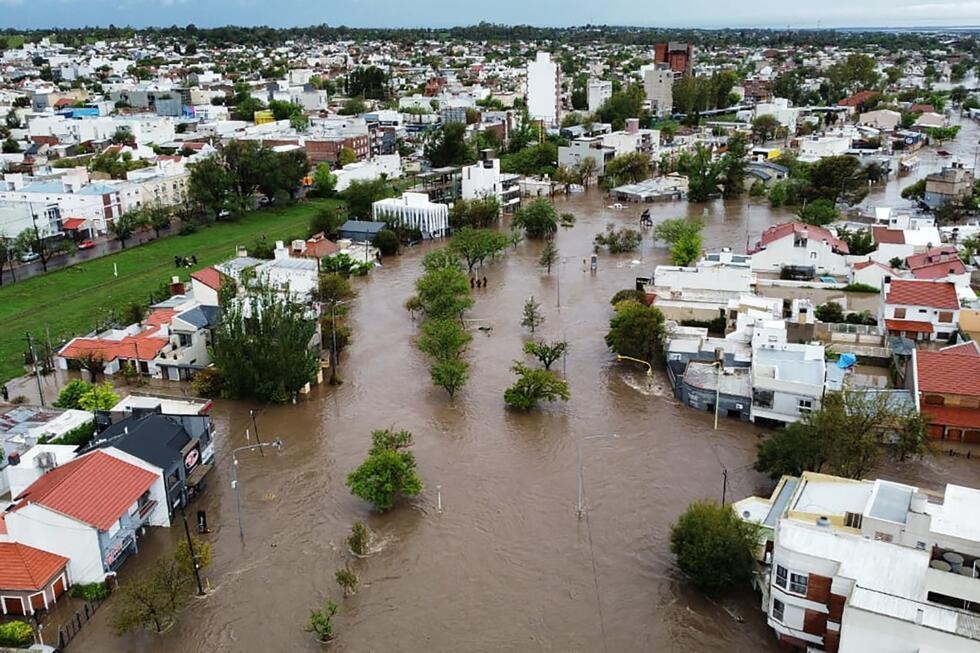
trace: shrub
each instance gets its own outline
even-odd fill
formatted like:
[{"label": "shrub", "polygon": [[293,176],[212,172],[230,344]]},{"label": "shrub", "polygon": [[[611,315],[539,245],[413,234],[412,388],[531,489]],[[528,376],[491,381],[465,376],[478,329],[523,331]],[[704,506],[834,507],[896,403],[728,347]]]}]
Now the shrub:
[{"label": "shrub", "polygon": [[879,293],[879,289],[871,285],[862,283],[851,283],[846,285],[843,289],[846,292],[866,293],[873,294]]},{"label": "shrub", "polygon": [[87,601],[100,601],[105,599],[108,595],[109,591],[105,584],[101,582],[94,582],[85,584],[77,584],[72,586],[69,591],[70,597],[81,599]]},{"label": "shrub", "polygon": [[348,546],[353,553],[357,555],[365,555],[368,549],[370,538],[370,531],[364,522],[358,521],[353,524],[351,530],[351,534],[347,539]]},{"label": "shrub", "polygon": [[6,623],[0,624],[0,645],[4,646],[21,647],[33,641],[33,628],[27,623],[23,621],[12,621]]},{"label": "shrub", "polygon": [[616,292],[610,301],[611,305],[615,306],[622,301],[631,300],[644,304],[647,304],[646,294],[640,290],[626,288]]},{"label": "shrub", "polygon": [[91,421],[67,432],[58,438],[52,441],[53,444],[59,444],[79,446],[86,444],[91,440],[95,433],[95,422]]},{"label": "shrub", "polygon": [[337,613],[338,605],[333,601],[328,599],[321,609],[316,609],[311,611],[310,619],[306,631],[315,633],[319,641],[325,642],[333,639],[333,631],[332,618]]},{"label": "shrub", "polygon": [[68,382],[62,389],[57,399],[54,403],[55,407],[66,409],[80,409],[79,402],[82,396],[88,392],[92,386],[90,383],[79,379],[75,379]]},{"label": "shrub", "polygon": [[717,594],[750,580],[754,567],[754,549],[758,543],[758,527],[739,518],[730,507],[709,501],[698,501],[691,504],[671,528],[670,539],[670,550],[677,558],[677,564],[698,588],[709,594]]},{"label": "shrub", "polygon": [[192,381],[192,388],[199,396],[206,397],[215,397],[219,396],[223,385],[223,377],[221,371],[215,367],[208,367],[196,373]]}]

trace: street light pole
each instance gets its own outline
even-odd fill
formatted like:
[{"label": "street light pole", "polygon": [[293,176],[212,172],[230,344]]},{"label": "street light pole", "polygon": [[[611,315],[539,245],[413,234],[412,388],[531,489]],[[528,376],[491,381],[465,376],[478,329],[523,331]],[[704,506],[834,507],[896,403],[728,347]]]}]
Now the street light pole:
[{"label": "street light pole", "polygon": [[645,365],[647,366],[647,372],[648,390],[652,383],[653,374],[652,369],[652,365],[647,361],[640,359],[628,356],[622,355],[617,354],[616,359],[618,361],[627,360]]},{"label": "street light pole", "polygon": [[181,510],[186,539],[196,581],[199,596],[204,596],[205,592],[201,581],[197,556],[189,528],[186,513],[187,494],[184,492],[181,502]]},{"label": "street light pole", "polygon": [[722,361],[715,361],[716,373],[716,395],[715,400],[714,423],[714,430],[717,430],[718,426],[718,422],[720,398],[720,391],[721,371]]},{"label": "street light pole", "polygon": [[579,440],[577,448],[577,466],[578,488],[577,513],[579,520],[584,514],[585,509],[584,500],[584,478],[582,452],[582,445],[587,440],[611,438],[615,439],[620,435],[616,433],[606,434],[588,436],[584,437]]},{"label": "street light pole", "polygon": [[[244,535],[241,506],[240,488],[237,473],[238,464],[237,453],[243,451],[253,450],[257,448],[261,449],[262,444],[250,445],[237,448],[232,451],[233,465],[233,477],[232,486],[235,491],[236,499],[236,509],[241,542],[244,544]],[[280,452],[284,444],[280,438],[276,438],[270,444]]]},{"label": "street light pole", "polygon": [[256,440],[258,444],[260,452],[264,458],[264,451],[263,444],[260,438],[255,416],[255,410],[250,408],[250,415],[252,422],[254,431],[256,436]]}]

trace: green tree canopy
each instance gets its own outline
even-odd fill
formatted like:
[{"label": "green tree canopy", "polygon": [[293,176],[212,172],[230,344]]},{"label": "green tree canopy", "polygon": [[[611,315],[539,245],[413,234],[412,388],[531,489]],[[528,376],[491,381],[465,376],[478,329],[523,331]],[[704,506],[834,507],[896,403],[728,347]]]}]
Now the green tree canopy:
[{"label": "green tree canopy", "polygon": [[663,335],[664,318],[660,310],[633,300],[625,300],[615,306],[615,314],[610,323],[609,331],[605,337],[606,345],[617,354],[652,362],[655,354],[659,350]]},{"label": "green tree canopy", "polygon": [[451,250],[456,253],[465,261],[468,272],[472,273],[475,266],[482,265],[487,258],[492,258],[506,249],[509,239],[504,233],[487,229],[476,229],[465,227],[453,235],[450,245]]},{"label": "green tree canopy", "polygon": [[676,557],[678,566],[696,587],[710,595],[718,595],[740,586],[749,584],[755,567],[755,551],[759,542],[758,526],[740,519],[729,506],[721,505],[711,501],[696,501],[690,505],[671,528],[670,537],[670,550]]},{"label": "green tree canopy", "polygon": [[372,445],[367,457],[362,464],[348,475],[346,483],[353,494],[373,504],[378,513],[392,509],[396,500],[401,496],[416,496],[422,492],[423,484],[416,471],[416,462],[414,456],[408,449],[412,444],[412,434],[407,431],[395,431],[388,429],[373,431],[372,436]]},{"label": "green tree canopy", "polygon": [[549,237],[557,231],[558,225],[558,213],[554,206],[546,199],[540,198],[532,201],[519,209],[512,222],[512,228],[523,229],[528,238],[540,238]]},{"label": "green tree canopy", "polygon": [[466,125],[462,123],[449,123],[434,131],[427,141],[424,149],[426,157],[435,168],[454,165],[463,165],[471,163],[476,159],[474,151],[465,140]]},{"label": "green tree canopy", "polygon": [[505,390],[504,397],[505,402],[508,406],[521,410],[527,411],[536,408],[541,401],[567,401],[571,398],[567,382],[548,370],[544,369],[530,368],[517,361],[511,368],[518,377],[514,384]]}]

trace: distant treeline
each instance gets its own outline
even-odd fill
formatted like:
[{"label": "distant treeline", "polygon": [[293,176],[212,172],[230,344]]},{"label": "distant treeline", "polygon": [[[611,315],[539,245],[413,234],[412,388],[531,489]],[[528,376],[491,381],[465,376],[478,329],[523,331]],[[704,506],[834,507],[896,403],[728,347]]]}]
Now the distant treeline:
[{"label": "distant treeline", "polygon": [[[881,31],[830,30],[706,29],[674,29],[587,25],[578,27],[559,28],[522,25],[513,26],[482,23],[477,25],[442,29],[410,28],[401,29],[355,28],[322,24],[308,27],[283,28],[226,26],[214,28],[199,28],[193,25],[138,29],[114,26],[22,31],[9,29],[0,31],[0,47],[14,47],[24,40],[32,42],[48,37],[71,46],[80,46],[101,40],[112,41],[140,35],[150,41],[164,42],[171,41],[194,42],[200,45],[220,46],[232,44],[255,46],[277,46],[287,41],[312,40],[326,42],[347,40],[360,42],[378,40],[399,42],[408,45],[421,40],[510,42],[521,41],[558,44],[605,43],[629,45],[649,45],[665,41],[691,42],[703,47],[748,46],[769,46],[773,48],[810,45],[820,47],[832,45],[846,47],[877,45],[888,51],[915,50],[936,47],[950,39],[950,34],[928,33],[892,33]],[[957,32],[958,37],[969,38],[971,33]]]}]

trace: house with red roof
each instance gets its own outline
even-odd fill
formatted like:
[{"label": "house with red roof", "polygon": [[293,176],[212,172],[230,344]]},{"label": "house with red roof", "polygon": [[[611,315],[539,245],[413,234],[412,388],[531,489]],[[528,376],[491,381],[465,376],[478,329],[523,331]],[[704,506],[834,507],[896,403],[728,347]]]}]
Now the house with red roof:
[{"label": "house with red roof", "polygon": [[8,541],[49,552],[67,559],[68,579],[74,583],[99,582],[119,568],[126,558],[138,550],[138,539],[144,526],[170,526],[169,511],[163,475],[160,469],[134,456],[114,448],[95,450],[48,471],[15,497],[15,506],[4,515]]},{"label": "house with red roof", "polygon": [[856,284],[863,284],[876,288],[880,288],[885,278],[885,277],[894,275],[894,270],[889,266],[883,263],[871,259],[852,264],[849,282]]},{"label": "house with red roof", "polygon": [[921,413],[929,417],[929,436],[935,439],[980,444],[980,344],[974,341],[969,341],[936,351],[913,351],[911,385]]},{"label": "house with red roof", "polygon": [[0,542],[0,615],[30,615],[40,610],[46,610],[62,596],[70,585],[67,567],[69,561],[66,557],[37,548],[18,543]]},{"label": "house with red roof", "polygon": [[191,273],[191,291],[193,296],[202,304],[213,306],[219,306],[218,293],[221,287],[222,281],[222,275],[215,267],[211,266]]},{"label": "house with red roof", "polygon": [[848,275],[849,269],[845,256],[849,253],[848,245],[827,229],[795,221],[776,225],[764,231],[753,249],[748,252],[752,255],[752,271],[757,272],[766,272],[781,273],[786,269],[802,270],[810,268],[813,277],[824,274],[833,275]]},{"label": "house with red roof", "polygon": [[926,341],[947,341],[957,329],[959,319],[960,307],[956,286],[948,281],[938,281],[911,279],[886,278],[882,288],[879,324],[884,324],[890,335],[906,337],[913,340]]},{"label": "house with red roof", "polygon": [[947,280],[962,288],[970,287],[970,272],[959,257],[957,249],[954,245],[943,245],[929,249],[922,253],[907,257],[905,263],[911,274],[915,279]]}]

